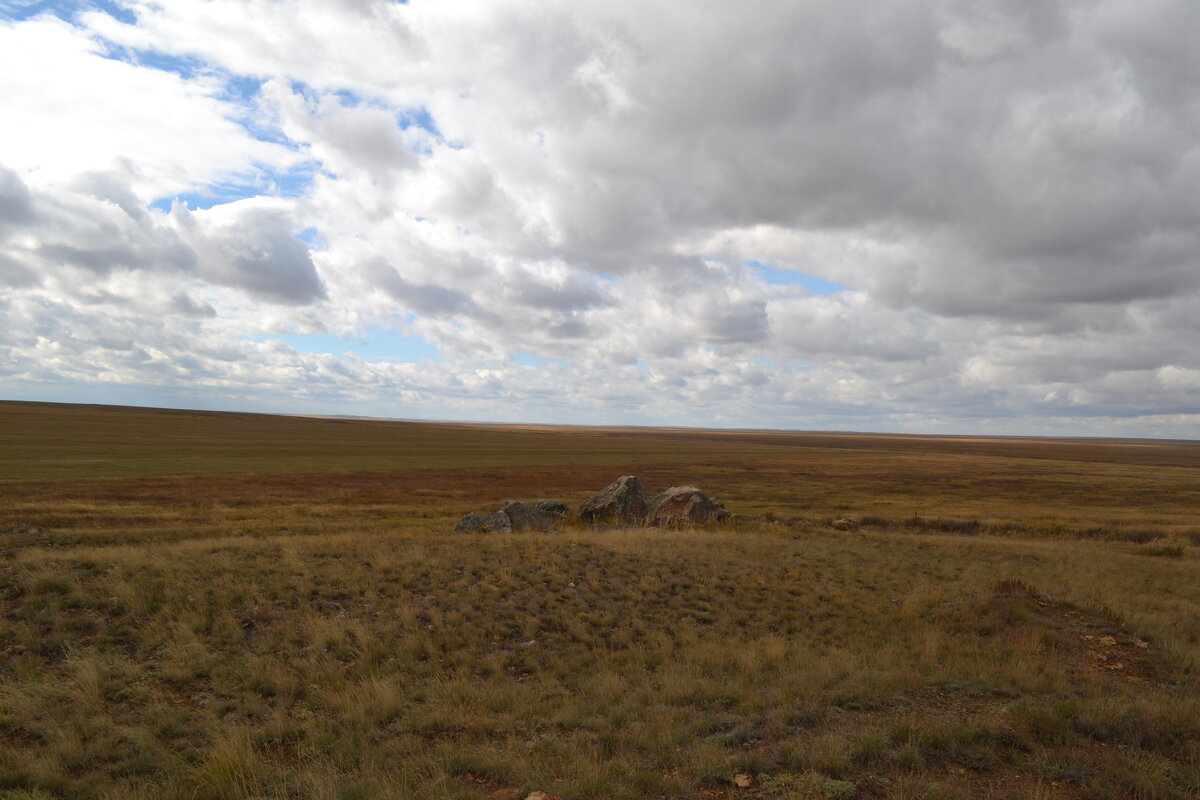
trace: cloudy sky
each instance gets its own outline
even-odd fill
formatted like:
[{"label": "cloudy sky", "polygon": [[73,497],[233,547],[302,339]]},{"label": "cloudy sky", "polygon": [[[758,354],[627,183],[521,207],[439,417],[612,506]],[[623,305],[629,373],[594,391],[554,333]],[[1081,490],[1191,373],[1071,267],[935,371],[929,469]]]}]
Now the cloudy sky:
[{"label": "cloudy sky", "polygon": [[1200,438],[1200,5],[1190,0],[756,0],[741,2],[366,0],[0,0],[0,398],[445,419]]}]

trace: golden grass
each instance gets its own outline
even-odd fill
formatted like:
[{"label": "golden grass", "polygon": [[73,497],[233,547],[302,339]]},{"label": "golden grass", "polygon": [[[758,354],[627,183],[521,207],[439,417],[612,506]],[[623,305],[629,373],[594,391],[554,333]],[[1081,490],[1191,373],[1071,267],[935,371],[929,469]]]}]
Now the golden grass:
[{"label": "golden grass", "polygon": [[[123,450],[130,476],[49,477],[71,447],[54,443],[40,464],[37,432],[26,426],[11,447],[38,479],[8,480],[1,491],[0,593],[0,720],[0,796],[19,798],[485,798],[502,789],[550,791],[565,798],[726,797],[1188,798],[1200,790],[1200,574],[1195,446],[674,431],[620,432],[601,464],[577,450],[587,431],[403,425],[400,434],[442,454],[421,470],[417,454],[392,469],[363,469],[351,443],[375,438],[382,423],[345,423],[336,443],[321,439],[324,421],[289,419],[259,435],[291,437],[263,447],[257,474],[224,475],[240,466],[223,444],[203,451],[204,475],[171,476],[152,454]],[[508,497],[579,500],[630,470],[654,489],[695,482],[724,500],[740,519],[721,530],[595,531],[573,523],[555,534],[455,535],[447,531],[466,510],[489,510]],[[474,441],[540,435],[515,467],[479,462]],[[171,442],[203,441],[205,420],[226,431],[231,419],[182,415]],[[305,441],[301,461],[329,471],[272,471]],[[40,433],[49,442],[73,424],[69,407]],[[826,523],[849,514],[865,520],[859,531],[836,533]],[[81,454],[111,434],[93,431]]]}]

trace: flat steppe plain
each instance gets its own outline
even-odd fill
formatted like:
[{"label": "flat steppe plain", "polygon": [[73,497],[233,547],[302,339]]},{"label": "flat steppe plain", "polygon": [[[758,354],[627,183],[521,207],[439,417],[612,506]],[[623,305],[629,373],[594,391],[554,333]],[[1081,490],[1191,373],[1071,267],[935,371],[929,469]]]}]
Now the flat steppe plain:
[{"label": "flat steppe plain", "polygon": [[[1193,442],[884,436],[858,434],[468,425],[254,415],[0,402],[0,798],[523,798],[534,789],[573,798],[1188,798],[1200,793],[1200,446]],[[558,499],[574,506],[622,474],[637,474],[651,491],[696,484],[725,502],[737,520],[712,529],[600,531],[569,521],[553,534],[469,535],[450,532],[464,512],[493,510],[507,499]],[[848,516],[861,520],[857,531],[834,531],[829,522]]]}]

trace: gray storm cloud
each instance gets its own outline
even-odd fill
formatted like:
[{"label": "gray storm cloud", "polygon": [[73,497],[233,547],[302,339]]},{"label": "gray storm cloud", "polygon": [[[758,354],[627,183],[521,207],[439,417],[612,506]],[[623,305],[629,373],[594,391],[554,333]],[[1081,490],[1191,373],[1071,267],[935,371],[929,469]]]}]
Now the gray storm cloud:
[{"label": "gray storm cloud", "polygon": [[171,219],[196,255],[197,271],[202,278],[213,283],[239,289],[254,297],[273,302],[291,305],[304,305],[323,298],[325,291],[306,244],[294,236],[297,227],[285,210],[246,206],[236,203],[221,209],[193,213],[178,204],[172,209]]},{"label": "gray storm cloud", "polygon": [[233,203],[221,209],[195,213],[178,204],[169,215],[151,215],[118,174],[86,173],[64,186],[57,186],[34,192],[11,170],[0,168],[0,234],[6,242],[5,260],[15,275],[42,275],[79,280],[81,271],[99,278],[118,272],[144,276],[149,281],[157,274],[166,274],[173,280],[193,275],[205,281],[241,290],[250,296],[273,302],[295,305],[310,303],[323,297],[324,290],[306,245],[293,235],[297,228],[285,210]]},{"label": "gray storm cloud", "polygon": [[17,173],[0,165],[0,231],[11,228],[29,222],[32,218],[32,196],[28,188]]}]

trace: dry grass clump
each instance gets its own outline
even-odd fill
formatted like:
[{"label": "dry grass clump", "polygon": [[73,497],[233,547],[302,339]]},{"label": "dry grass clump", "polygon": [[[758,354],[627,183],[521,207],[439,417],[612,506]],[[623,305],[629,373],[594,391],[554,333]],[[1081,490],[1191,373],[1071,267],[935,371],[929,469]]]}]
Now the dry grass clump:
[{"label": "dry grass clump", "polygon": [[[816,796],[812,787],[855,786],[856,796],[906,796],[896,787],[939,786],[998,793],[1009,773],[1045,779],[1048,796],[1185,796],[1196,787],[1200,707],[1195,688],[1197,602],[1187,583],[1140,566],[1150,563],[1119,553],[1097,566],[1091,544],[816,534],[801,538],[745,530],[460,537],[428,534],[237,538],[142,546],[24,550],[3,566],[5,620],[0,639],[31,648],[0,665],[0,785],[62,797],[483,797],[500,787],[541,788],[568,797],[694,796],[700,789],[727,793],[733,774],[754,775],[760,796]],[[1146,663],[1113,670],[1087,657],[1081,636],[1111,636]],[[1123,623],[1087,607],[1095,596],[1125,610]],[[1056,586],[1080,605],[1042,596],[1028,586]],[[1190,624],[1159,616],[1154,604],[1189,611]],[[1022,576],[992,593],[996,573]]]}]

